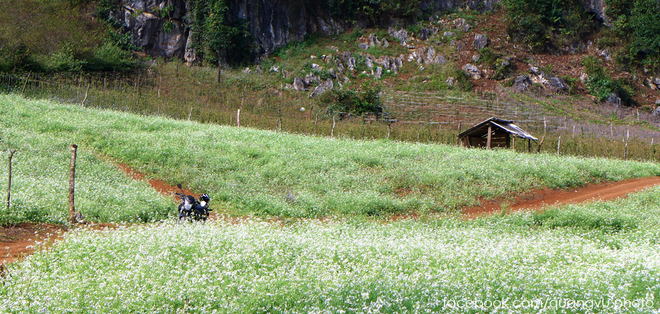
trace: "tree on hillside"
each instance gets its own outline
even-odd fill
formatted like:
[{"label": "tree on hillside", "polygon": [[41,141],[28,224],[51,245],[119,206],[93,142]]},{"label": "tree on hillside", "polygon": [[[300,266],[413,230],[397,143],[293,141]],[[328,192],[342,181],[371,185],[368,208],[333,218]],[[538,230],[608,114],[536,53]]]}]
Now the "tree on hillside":
[{"label": "tree on hillside", "polygon": [[193,17],[196,23],[192,30],[195,34],[194,39],[196,47],[211,53],[204,56],[202,52],[202,57],[209,61],[218,65],[218,82],[221,82],[221,71],[223,60],[231,65],[237,65],[250,60],[252,55],[253,45],[253,38],[249,31],[247,22],[243,20],[229,21],[228,16],[228,8],[225,0],[199,0],[194,2]]}]

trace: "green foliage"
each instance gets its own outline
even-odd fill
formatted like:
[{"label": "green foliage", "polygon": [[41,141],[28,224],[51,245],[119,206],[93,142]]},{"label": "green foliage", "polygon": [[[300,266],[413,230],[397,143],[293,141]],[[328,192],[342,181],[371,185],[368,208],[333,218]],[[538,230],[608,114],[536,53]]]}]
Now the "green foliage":
[{"label": "green foliage", "polygon": [[292,41],[283,46],[278,47],[274,50],[273,54],[287,61],[290,58],[300,57],[304,55],[308,56],[308,49],[316,45],[319,38],[318,34],[307,34],[301,42],[296,41]]},{"label": "green foliage", "polygon": [[474,85],[470,76],[466,72],[461,70],[457,68],[453,68],[448,71],[450,71],[450,75],[455,78],[455,86],[458,90],[463,91],[471,91]]},{"label": "green foliage", "polygon": [[573,94],[577,93],[577,85],[576,83],[580,80],[577,78],[575,78],[569,75],[562,75],[561,77],[564,81],[569,87],[569,94]]},{"label": "green foliage", "polygon": [[[106,70],[117,70],[122,71],[133,67],[133,63],[128,67],[125,62],[116,62],[116,60],[104,60],[104,58],[119,55],[115,52],[108,54],[108,47],[102,44],[107,41],[114,42],[118,46],[128,50],[138,48],[130,44],[131,36],[109,18],[109,13],[119,5],[119,1],[111,0],[103,0],[92,3],[85,0],[54,1],[28,0],[22,2],[21,6],[2,3],[6,9],[0,12],[0,45],[0,71],[7,71],[16,69],[37,72],[72,72]],[[97,19],[89,19],[86,15],[93,8]],[[123,59],[132,59],[127,53],[122,53]],[[103,62],[102,68],[96,65]]]},{"label": "green foliage", "polygon": [[33,59],[33,55],[27,46],[23,44],[19,44],[18,46],[5,46],[0,48],[0,71],[10,71],[16,69],[39,70],[43,68]]},{"label": "green foliage", "polygon": [[631,26],[633,30],[634,39],[631,45],[631,54],[641,61],[643,65],[656,70],[660,69],[660,2],[656,0],[636,0],[630,21]]},{"label": "green foliage", "polygon": [[95,11],[95,16],[102,21],[116,27],[117,25],[117,21],[111,18],[111,13],[120,6],[122,0],[96,0]]},{"label": "green foliage", "polygon": [[514,72],[513,63],[510,62],[504,59],[502,54],[498,53],[487,47],[479,51],[480,55],[480,59],[478,61],[479,64],[483,64],[495,71],[494,78],[497,80],[502,80],[508,77],[512,73]]},{"label": "green foliage", "polygon": [[321,95],[319,102],[325,107],[328,114],[333,115],[348,113],[359,116],[364,113],[376,113],[382,111],[382,102],[379,95],[380,91],[379,87],[374,88],[364,85],[361,92],[349,89],[334,89]]},{"label": "green foliage", "polygon": [[222,59],[231,65],[237,66],[252,61],[254,57],[254,40],[248,26],[247,20],[241,19],[230,21],[227,16],[228,8],[225,0],[203,0],[193,2],[193,6],[192,10],[195,23],[192,28],[194,33],[193,42],[194,46],[200,53],[200,57],[206,60],[212,64],[216,64]]},{"label": "green foliage", "polygon": [[607,74],[606,74],[601,65],[599,60],[592,56],[587,56],[582,59],[582,63],[585,67],[589,78],[586,84],[590,94],[597,97],[599,101],[605,101],[613,94],[617,95],[621,100],[624,105],[629,106],[634,105],[634,100],[632,97],[632,92],[625,88],[624,87],[625,83],[619,80],[614,80]]},{"label": "green foliage", "polygon": [[84,67],[86,62],[75,57],[72,48],[69,46],[64,46],[61,50],[56,52],[50,56],[49,68],[53,71],[58,72],[80,72]]},{"label": "green foliage", "polygon": [[606,0],[607,8],[606,14],[612,19],[612,30],[615,35],[626,44],[626,48],[620,54],[617,59],[625,65],[639,65],[656,71],[660,70],[660,39],[658,35],[660,32],[660,2],[656,0]]},{"label": "green foliage", "polygon": [[355,42],[356,41],[363,35],[360,28],[356,27],[354,27],[352,31],[348,34],[348,36],[347,40],[351,42]]},{"label": "green foliage", "polygon": [[106,43],[96,49],[92,58],[90,58],[85,67],[86,70],[91,71],[127,71],[136,67],[136,63],[131,53],[112,43]]},{"label": "green foliage", "polygon": [[514,41],[529,45],[533,51],[538,52],[551,51],[562,46],[576,42],[595,31],[598,25],[595,21],[593,16],[586,13],[582,7],[580,1],[574,0],[505,0],[504,4],[507,8],[509,24],[507,26],[507,31]]}]

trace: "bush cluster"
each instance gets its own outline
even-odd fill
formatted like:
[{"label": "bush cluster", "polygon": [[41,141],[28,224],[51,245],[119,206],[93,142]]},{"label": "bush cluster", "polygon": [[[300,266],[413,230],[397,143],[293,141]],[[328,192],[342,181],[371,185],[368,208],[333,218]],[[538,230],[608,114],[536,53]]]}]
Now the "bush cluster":
[{"label": "bush cluster", "polygon": [[604,101],[608,99],[612,93],[619,97],[624,105],[629,106],[634,105],[635,101],[632,97],[632,92],[625,88],[625,82],[621,80],[616,80],[606,74],[601,65],[599,60],[592,56],[587,56],[582,59],[582,63],[585,67],[589,78],[586,84],[590,94],[597,97],[599,101]]},{"label": "bush cluster", "polygon": [[552,51],[567,45],[573,44],[596,30],[598,24],[593,14],[585,12],[579,0],[504,0],[503,2],[507,9],[509,23],[507,27],[507,32],[515,42],[526,44],[535,52],[543,52]]},{"label": "bush cluster", "polygon": [[514,71],[514,65],[503,57],[503,55],[490,49],[487,47],[480,50],[480,58],[477,63],[485,65],[490,69],[495,71],[494,78],[497,80],[502,80],[510,76]]},{"label": "bush cluster", "polygon": [[255,55],[254,39],[249,29],[247,20],[243,19],[230,20],[228,16],[228,7],[225,0],[199,0],[191,3],[192,18],[194,22],[192,26],[192,43],[197,52],[199,57],[209,63],[216,64],[220,61],[224,61],[231,65],[237,66],[246,64],[254,60]]},{"label": "bush cluster", "polygon": [[363,90],[359,91],[350,89],[334,89],[325,93],[320,97],[319,102],[326,107],[326,112],[330,115],[351,114],[359,116],[364,113],[373,113],[382,112],[382,101],[379,95],[380,91],[379,87],[372,88],[367,86],[363,86]]},{"label": "bush cluster", "polygon": [[624,48],[618,57],[618,61],[626,65],[640,65],[656,71],[660,70],[660,29],[660,1],[656,0],[606,0],[607,8],[606,14],[612,21],[612,28],[613,32],[618,38],[624,42]]}]

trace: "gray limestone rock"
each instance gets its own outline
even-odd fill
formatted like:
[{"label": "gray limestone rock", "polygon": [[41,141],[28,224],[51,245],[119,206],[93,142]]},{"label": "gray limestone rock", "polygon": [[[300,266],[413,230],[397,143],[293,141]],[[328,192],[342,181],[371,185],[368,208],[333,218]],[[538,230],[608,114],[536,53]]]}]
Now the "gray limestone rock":
[{"label": "gray limestone rock", "polygon": [[381,67],[377,67],[374,75],[376,79],[380,79],[382,76],[383,72],[383,68]]},{"label": "gray limestone rock", "polygon": [[330,90],[334,88],[334,83],[329,77],[327,80],[322,82],[320,86],[321,86],[326,90]]},{"label": "gray limestone rock", "polygon": [[321,94],[325,92],[325,89],[320,85],[316,87],[309,96],[311,98],[316,97]]},{"label": "gray limestone rock", "polygon": [[399,42],[404,43],[408,41],[409,40],[408,33],[407,31],[402,29],[398,30],[390,29],[389,32],[390,36],[391,36],[397,39]]},{"label": "gray limestone rock", "polygon": [[475,34],[474,40],[474,44],[473,45],[476,50],[480,50],[488,46],[489,42],[489,41],[486,35],[484,34]]},{"label": "gray limestone rock", "polygon": [[373,61],[370,57],[369,55],[365,60],[365,65],[369,68],[373,68]]},{"label": "gray limestone rock", "polygon": [[347,59],[346,66],[352,71],[354,71],[356,66],[356,61],[354,57],[350,57]]},{"label": "gray limestone rock", "polygon": [[463,66],[463,70],[469,74],[472,78],[476,80],[481,79],[481,75],[482,75],[481,71],[474,65],[467,63],[469,64],[467,64]]},{"label": "gray limestone rock", "polygon": [[532,82],[529,76],[525,75],[521,75],[523,76],[519,76],[514,79],[513,87],[512,87],[514,91],[519,92],[523,92],[528,90],[532,86]]},{"label": "gray limestone rock", "polygon": [[621,99],[615,93],[611,93],[607,100],[607,102],[609,102],[617,105],[621,105],[622,103]]},{"label": "gray limestone rock", "polygon": [[304,91],[305,89],[305,85],[302,78],[298,77],[295,77],[294,80],[293,84],[293,88],[297,91]]},{"label": "gray limestone rock", "polygon": [[471,27],[464,18],[458,18],[453,21],[453,23],[456,29],[460,31],[467,32],[471,29]]},{"label": "gray limestone rock", "polygon": [[552,77],[548,79],[548,83],[547,84],[550,88],[551,90],[556,91],[565,91],[569,90],[569,86],[564,82],[564,80],[558,77]]}]

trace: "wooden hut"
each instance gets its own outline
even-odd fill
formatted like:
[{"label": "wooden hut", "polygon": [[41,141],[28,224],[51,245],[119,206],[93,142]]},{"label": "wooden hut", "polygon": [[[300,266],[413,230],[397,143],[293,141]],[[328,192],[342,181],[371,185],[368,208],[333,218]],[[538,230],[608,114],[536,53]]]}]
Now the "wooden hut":
[{"label": "wooden hut", "polygon": [[458,139],[462,147],[473,147],[486,148],[490,149],[495,147],[502,148],[509,148],[511,145],[513,137],[516,137],[529,140],[531,145],[531,140],[537,141],[537,139],[517,126],[511,121],[492,117],[458,134]]}]

